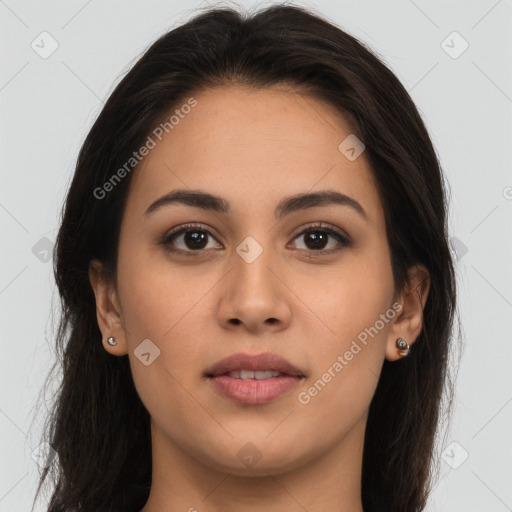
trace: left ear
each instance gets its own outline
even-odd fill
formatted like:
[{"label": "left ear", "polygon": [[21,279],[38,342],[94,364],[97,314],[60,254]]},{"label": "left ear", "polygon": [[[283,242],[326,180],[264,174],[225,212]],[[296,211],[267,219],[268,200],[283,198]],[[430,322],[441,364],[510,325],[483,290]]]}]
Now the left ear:
[{"label": "left ear", "polygon": [[420,333],[423,326],[423,310],[426,302],[430,287],[430,274],[424,265],[418,264],[408,269],[408,281],[404,289],[400,294],[397,300],[401,306],[398,315],[388,331],[388,335],[385,354],[385,358],[390,361],[394,361],[401,358],[398,350],[395,344],[398,337],[403,337],[410,347],[416,340]]}]

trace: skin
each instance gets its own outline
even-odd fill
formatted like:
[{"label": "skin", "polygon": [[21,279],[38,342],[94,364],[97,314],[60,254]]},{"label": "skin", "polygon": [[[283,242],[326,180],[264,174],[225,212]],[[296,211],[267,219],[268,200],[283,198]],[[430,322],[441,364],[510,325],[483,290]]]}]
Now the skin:
[{"label": "skin", "polygon": [[[429,288],[428,272],[423,266],[412,267],[408,288],[395,291],[382,206],[365,153],[351,162],[337,148],[352,131],[342,116],[330,106],[283,85],[258,90],[234,84],[193,95],[199,103],[147,154],[134,174],[121,227],[117,287],[102,274],[100,261],[91,261],[90,280],[96,297],[98,322],[104,338],[104,349],[114,356],[128,355],[136,388],[151,417],[153,476],[150,497],[142,512],[181,511],[218,512],[331,511],[362,512],[361,487],[362,452],[368,411],[384,361],[401,359],[394,341],[401,336],[412,346],[422,328],[422,314]],[[306,378],[294,389],[263,405],[242,405],[217,393],[203,375],[209,365],[236,352],[255,354],[270,352],[280,355],[305,372]],[[273,209],[284,196],[332,189],[357,200],[366,211],[367,221],[350,207],[338,205],[318,206],[297,211],[276,222]],[[298,394],[308,390],[350,347],[358,334],[371,326],[398,301],[401,309],[316,396],[306,404],[299,403]],[[144,212],[156,199],[175,189],[201,190],[220,196],[230,203],[229,215],[182,204],[171,204],[144,218]],[[170,229],[193,221],[212,233],[200,253],[182,234],[173,241],[176,248],[195,253],[191,257],[171,253],[160,241]],[[332,236],[316,251],[305,228],[323,220],[350,237],[352,246],[342,247]],[[248,235],[256,239],[264,252],[249,264],[235,250]],[[147,338],[162,351],[152,364],[144,366],[133,351]],[[261,458],[251,466],[244,465],[236,454],[250,441]],[[118,342],[114,348],[105,342],[112,335]]]}]

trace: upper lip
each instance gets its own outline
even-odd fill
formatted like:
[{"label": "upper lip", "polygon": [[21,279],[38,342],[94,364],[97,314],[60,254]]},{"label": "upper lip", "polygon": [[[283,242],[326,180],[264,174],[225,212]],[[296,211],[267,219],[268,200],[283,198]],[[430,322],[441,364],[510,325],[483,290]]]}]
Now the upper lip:
[{"label": "upper lip", "polygon": [[236,353],[219,361],[206,370],[206,376],[219,376],[234,371],[246,370],[259,371],[267,371],[265,370],[275,371],[292,376],[304,377],[303,372],[283,358],[275,354],[269,353],[264,353],[256,355],[251,355],[243,353]]}]

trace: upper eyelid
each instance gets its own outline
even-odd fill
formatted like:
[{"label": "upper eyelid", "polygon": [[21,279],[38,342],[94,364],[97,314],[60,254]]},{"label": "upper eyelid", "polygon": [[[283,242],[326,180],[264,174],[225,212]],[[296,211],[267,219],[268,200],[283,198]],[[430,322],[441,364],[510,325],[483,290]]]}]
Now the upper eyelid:
[{"label": "upper eyelid", "polygon": [[210,235],[214,236],[217,240],[217,236],[214,234],[215,230],[209,226],[204,225],[200,224],[190,223],[185,223],[187,224],[180,225],[167,231],[163,238],[164,240],[168,239],[172,236],[180,235],[187,231],[195,229],[206,232]]}]

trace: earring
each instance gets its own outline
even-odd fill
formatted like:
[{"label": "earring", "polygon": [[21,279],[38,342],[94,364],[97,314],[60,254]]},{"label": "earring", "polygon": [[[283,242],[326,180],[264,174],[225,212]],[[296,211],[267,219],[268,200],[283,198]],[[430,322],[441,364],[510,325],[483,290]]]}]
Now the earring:
[{"label": "earring", "polygon": [[409,353],[410,348],[406,340],[401,337],[399,337],[396,341],[396,346],[399,351],[400,356],[407,356]]},{"label": "earring", "polygon": [[107,339],[107,343],[111,346],[113,346],[117,345],[117,342],[114,337],[110,337]]}]

